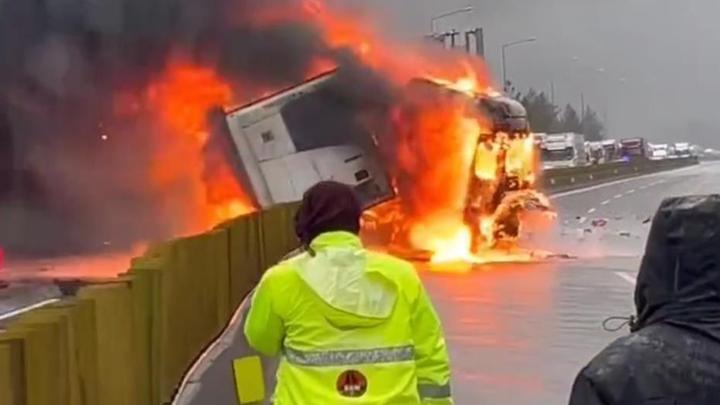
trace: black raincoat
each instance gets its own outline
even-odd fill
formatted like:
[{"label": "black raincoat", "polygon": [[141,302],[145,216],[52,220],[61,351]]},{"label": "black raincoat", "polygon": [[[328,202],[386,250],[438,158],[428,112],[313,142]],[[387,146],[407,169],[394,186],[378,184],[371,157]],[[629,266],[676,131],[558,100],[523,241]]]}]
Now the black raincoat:
[{"label": "black raincoat", "polygon": [[570,399],[570,405],[720,405],[720,195],[671,198],[663,201],[653,221],[637,282],[635,297],[638,318],[631,326],[632,334],[614,341],[596,357],[577,376]]}]

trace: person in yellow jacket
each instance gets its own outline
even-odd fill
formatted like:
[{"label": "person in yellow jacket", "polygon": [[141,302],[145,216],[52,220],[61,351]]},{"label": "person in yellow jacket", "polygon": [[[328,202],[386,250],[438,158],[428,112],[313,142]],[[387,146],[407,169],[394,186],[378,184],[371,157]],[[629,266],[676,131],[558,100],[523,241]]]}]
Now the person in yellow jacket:
[{"label": "person in yellow jacket", "polygon": [[364,249],[359,237],[361,206],[351,187],[335,182],[320,182],[307,191],[296,216],[296,231],[305,251],[269,269],[262,278],[254,294],[244,330],[249,345],[264,355],[281,357],[273,401],[278,405],[332,405],[337,404],[452,405],[448,354],[439,319],[412,265],[398,258]]}]

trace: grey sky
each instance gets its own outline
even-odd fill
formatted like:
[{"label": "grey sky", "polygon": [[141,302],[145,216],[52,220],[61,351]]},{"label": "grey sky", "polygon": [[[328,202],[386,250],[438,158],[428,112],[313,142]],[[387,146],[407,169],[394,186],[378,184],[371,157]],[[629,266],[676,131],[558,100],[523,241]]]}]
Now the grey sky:
[{"label": "grey sky", "polygon": [[500,83],[500,48],[502,43],[533,36],[539,38],[536,43],[513,48],[508,51],[508,76],[523,90],[531,86],[549,91],[551,81],[555,83],[556,101],[561,104],[571,103],[579,107],[581,91],[585,94],[586,102],[608,117],[610,137],[644,136],[656,140],[679,140],[685,138],[708,145],[720,146],[720,120],[715,101],[720,90],[720,54],[717,50],[720,39],[720,25],[717,21],[720,11],[719,0],[384,0],[372,0],[376,6],[385,9],[402,31],[418,35],[429,31],[431,16],[471,4],[475,8],[472,14],[453,16],[438,22],[439,30],[480,26],[485,28],[488,63]]}]

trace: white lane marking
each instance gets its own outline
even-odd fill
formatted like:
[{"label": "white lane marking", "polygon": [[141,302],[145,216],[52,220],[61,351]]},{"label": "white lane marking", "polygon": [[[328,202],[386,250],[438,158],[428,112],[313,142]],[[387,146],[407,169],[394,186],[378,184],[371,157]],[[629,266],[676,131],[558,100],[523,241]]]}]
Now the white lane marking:
[{"label": "white lane marking", "polygon": [[629,195],[634,193],[637,191],[634,189],[632,189],[628,191],[627,190],[626,195]]},{"label": "white lane marking", "polygon": [[614,199],[618,199],[622,197],[622,194],[618,194],[613,197]]},{"label": "white lane marking", "polygon": [[648,188],[648,186],[646,185],[644,185],[638,188],[641,190],[644,190]]},{"label": "white lane marking", "polygon": [[590,214],[594,213],[596,210],[596,208],[592,208],[588,210],[587,213]]},{"label": "white lane marking", "polygon": [[553,199],[561,198],[584,193],[607,187],[615,185],[622,184],[632,181],[665,175],[695,169],[703,166],[701,165],[690,166],[661,172],[647,174],[639,176],[631,177],[614,181],[593,186],[551,195],[550,198]]},{"label": "white lane marking", "polygon": [[623,272],[615,272],[615,274],[632,285],[636,285],[636,279],[627,273]]},{"label": "white lane marking", "polygon": [[0,321],[15,317],[17,316],[35,309],[43,307],[60,301],[61,300],[56,298],[54,299],[50,299],[28,306],[11,311],[0,315]]},{"label": "white lane marking", "polygon": [[601,205],[607,205],[612,201],[608,200],[606,200],[602,202]]}]

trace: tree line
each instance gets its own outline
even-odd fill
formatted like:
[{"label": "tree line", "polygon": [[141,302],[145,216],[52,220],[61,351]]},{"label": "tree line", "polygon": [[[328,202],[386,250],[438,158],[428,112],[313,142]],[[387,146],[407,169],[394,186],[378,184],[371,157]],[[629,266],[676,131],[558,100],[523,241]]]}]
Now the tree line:
[{"label": "tree line", "polygon": [[520,101],[527,110],[529,122],[533,131],[537,133],[554,133],[571,132],[584,134],[587,141],[599,141],[605,138],[606,133],[604,124],[595,110],[589,105],[585,106],[585,111],[579,113],[571,104],[567,104],[563,109],[554,104],[545,92],[539,92],[531,87],[525,94],[518,91],[512,92],[514,98]]}]

